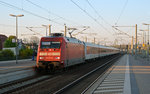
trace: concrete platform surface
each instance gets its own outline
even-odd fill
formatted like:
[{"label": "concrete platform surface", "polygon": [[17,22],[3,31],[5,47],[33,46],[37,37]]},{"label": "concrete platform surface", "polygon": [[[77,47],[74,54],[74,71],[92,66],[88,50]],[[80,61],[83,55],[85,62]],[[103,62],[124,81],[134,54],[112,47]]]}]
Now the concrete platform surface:
[{"label": "concrete platform surface", "polygon": [[36,61],[32,61],[31,59],[26,59],[22,60],[18,60],[18,61],[17,65],[15,60],[10,61],[12,60],[8,61],[0,61],[0,74],[5,74],[5,73],[17,71],[26,69],[30,69],[34,66],[36,65]]},{"label": "concrete platform surface", "polygon": [[144,58],[138,57],[135,58],[135,56],[129,55],[127,54],[123,56],[105,73],[100,79],[97,79],[93,85],[89,88],[88,89],[84,94],[150,94],[150,61]]},{"label": "concrete platform surface", "polygon": [[36,65],[36,61],[32,61],[31,59],[26,59],[22,60],[18,60],[18,61],[17,65],[15,60],[9,61],[0,61],[0,85],[5,83],[9,83],[9,82],[17,80],[31,76],[35,75],[34,66]]}]

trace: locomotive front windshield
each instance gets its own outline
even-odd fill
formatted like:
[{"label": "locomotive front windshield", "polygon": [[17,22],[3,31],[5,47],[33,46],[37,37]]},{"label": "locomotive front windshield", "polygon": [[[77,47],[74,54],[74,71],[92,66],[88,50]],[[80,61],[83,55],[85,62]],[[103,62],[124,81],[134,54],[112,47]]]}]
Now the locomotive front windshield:
[{"label": "locomotive front windshield", "polygon": [[60,42],[48,41],[50,42],[41,42],[41,48],[44,48],[42,49],[47,48],[60,48]]}]

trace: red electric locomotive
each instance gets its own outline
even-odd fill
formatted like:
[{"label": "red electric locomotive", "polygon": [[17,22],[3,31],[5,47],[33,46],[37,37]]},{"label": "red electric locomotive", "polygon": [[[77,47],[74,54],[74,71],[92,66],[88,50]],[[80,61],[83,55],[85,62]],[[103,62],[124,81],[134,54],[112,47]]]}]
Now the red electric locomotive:
[{"label": "red electric locomotive", "polygon": [[54,70],[57,69],[63,68],[74,65],[78,63],[84,62],[85,57],[84,48],[84,43],[79,40],[72,38],[68,38],[63,36],[63,34],[59,33],[55,33],[53,34],[51,35],[53,36],[42,37],[38,48],[37,60],[36,64],[38,69]]}]

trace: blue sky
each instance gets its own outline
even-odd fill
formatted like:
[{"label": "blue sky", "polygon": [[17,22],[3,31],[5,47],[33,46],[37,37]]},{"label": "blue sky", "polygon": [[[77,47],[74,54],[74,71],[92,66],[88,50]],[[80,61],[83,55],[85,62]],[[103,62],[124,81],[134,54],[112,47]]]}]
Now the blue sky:
[{"label": "blue sky", "polygon": [[[149,3],[150,5],[150,0],[88,0],[92,6],[94,7],[99,14],[99,15],[104,18],[102,20],[94,11],[90,6],[87,1],[87,0],[71,0],[74,1],[68,0],[0,0],[0,13],[1,11],[0,20],[1,18],[0,25],[0,34],[4,34],[8,36],[11,35],[15,35],[15,18],[9,16],[9,14],[24,14],[24,17],[19,18],[19,38],[29,37],[34,33],[29,30],[25,28],[28,27],[42,27],[40,28],[33,28],[33,30],[43,35],[44,37],[45,33],[45,28],[41,26],[43,25],[41,24],[51,24],[52,26],[52,32],[59,32],[63,30],[64,30],[64,28],[63,24],[66,23],[68,27],[75,27],[79,29],[73,33],[80,32],[78,31],[83,30],[82,26],[90,26],[90,28],[83,32],[93,33],[97,33],[97,35],[87,35],[81,34],[75,37],[82,39],[83,41],[83,37],[87,36],[90,42],[93,37],[97,37],[97,41],[107,40],[107,41],[112,43],[113,42],[115,38],[119,38],[123,36],[116,36],[118,31],[114,31],[111,26],[116,24],[117,20],[118,20],[117,25],[134,26],[132,25],[138,24],[138,29],[146,29],[147,27],[142,25],[142,23],[150,23],[150,13],[149,9],[150,9]],[[131,34],[129,35],[134,35],[134,28],[118,28],[125,32]],[[85,13],[73,3],[74,2],[78,5],[97,21],[96,23],[93,19],[92,19]],[[45,19],[26,13],[24,10],[26,10],[32,13],[36,14],[45,18],[47,19]],[[131,42],[129,38],[126,39],[126,36],[122,39],[125,40],[123,43]],[[128,2],[127,3],[121,15],[119,21],[118,19],[124,6],[126,2]],[[19,8],[23,10],[20,10],[19,10],[7,4],[10,4]],[[20,34],[29,34],[29,36],[24,36]],[[39,7],[36,6],[32,4],[33,3],[39,6]],[[50,19],[54,21],[45,20]],[[36,35],[40,38],[42,36]],[[44,8],[44,10],[42,9],[40,8]],[[62,18],[58,17],[61,16]]]}]

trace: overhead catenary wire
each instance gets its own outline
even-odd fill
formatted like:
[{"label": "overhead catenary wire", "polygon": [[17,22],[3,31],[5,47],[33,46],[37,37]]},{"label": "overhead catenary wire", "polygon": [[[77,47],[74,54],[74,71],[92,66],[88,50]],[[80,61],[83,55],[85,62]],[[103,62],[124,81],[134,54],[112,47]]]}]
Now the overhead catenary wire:
[{"label": "overhead catenary wire", "polygon": [[43,16],[39,16],[41,15],[36,14],[24,9],[18,7],[11,4],[7,3],[3,1],[0,1],[0,4],[13,8],[27,13],[40,18],[53,22],[59,25],[64,26],[64,25],[53,20],[45,17]]},{"label": "overhead catenary wire", "polygon": [[117,25],[125,9],[128,3],[128,0],[126,0],[125,4],[124,5],[120,14],[115,24],[116,25]]},{"label": "overhead catenary wire", "polygon": [[[112,29],[114,32],[117,33],[113,30],[116,29],[117,30],[116,28],[113,27],[110,23],[107,22],[104,18],[99,14],[98,11],[93,7],[93,5],[89,2],[89,0],[86,0],[90,7],[94,10],[94,11],[105,23],[112,27],[112,28],[114,28],[114,29]],[[126,2],[124,7],[123,10],[124,10],[126,5],[127,5],[127,2]],[[123,33],[125,34],[125,32],[121,31]],[[122,12],[123,13],[123,12]],[[122,15],[122,14],[121,14]],[[121,17],[121,16],[120,16]],[[120,19],[120,18],[119,18]],[[119,20],[118,20],[119,21]],[[119,31],[119,30],[118,30]]]},{"label": "overhead catenary wire", "polygon": [[[45,11],[45,12],[49,12],[48,13],[58,17],[59,18],[61,18],[63,20],[71,23],[81,25],[75,22],[65,18],[54,13],[43,7],[37,4],[36,4],[33,2],[29,0],[26,0],[26,1],[35,6]],[[81,26],[83,26],[82,24]],[[66,22],[65,21],[65,23],[66,23]]]},{"label": "overhead catenary wire", "polygon": [[[22,8],[16,6],[6,2],[2,1],[0,1],[0,4],[13,9],[25,12],[32,15],[40,18],[43,19],[53,22],[62,26],[64,26],[64,23],[62,24],[55,21],[46,17],[42,16],[39,15],[24,9],[23,7],[23,3],[22,6]],[[85,26],[83,25],[79,25],[83,27]],[[62,16],[61,18],[63,18]],[[30,0],[28,0],[28,1],[29,1]],[[39,7],[40,7],[40,6],[39,5]],[[42,7],[41,6],[41,8],[42,8]],[[44,9],[44,8],[43,7],[43,9]],[[48,10],[47,9],[47,11],[48,11]],[[65,18],[64,19],[65,21]],[[23,27],[24,27],[24,26],[23,25]]]},{"label": "overhead catenary wire", "polygon": [[94,11],[98,16],[99,17],[107,24],[111,26],[113,26],[105,20],[99,13],[93,6],[89,1],[90,0],[86,0],[86,1],[89,5]]},{"label": "overhead catenary wire", "polygon": [[[42,27],[32,27],[24,26],[20,26],[18,27],[25,28],[26,28],[32,32],[36,33],[38,35],[43,36],[41,34],[36,32],[31,29],[32,28],[44,28]],[[0,24],[0,26],[4,26],[8,28],[9,27],[17,27],[14,25],[12,25]]]},{"label": "overhead catenary wire", "polygon": [[[99,17],[107,24],[111,27],[113,28],[112,25],[105,20],[99,13],[93,6],[89,1],[90,0],[86,0],[86,1],[89,5],[94,11],[98,16]],[[115,32],[117,32],[113,29],[111,29]]]},{"label": "overhead catenary wire", "polygon": [[77,3],[72,0],[69,0],[81,10],[94,21],[99,25],[106,31],[112,34],[110,31],[101,24],[100,24],[98,20],[91,16],[87,11],[80,7]]},{"label": "overhead catenary wire", "polygon": [[38,33],[31,29],[31,27],[25,27],[32,32],[33,32],[38,35],[43,36],[42,34]]},{"label": "overhead catenary wire", "polygon": [[[116,25],[117,25],[125,9],[128,3],[128,0],[126,0],[126,1],[119,16],[115,24]],[[111,27],[120,32],[121,32],[131,38],[131,36],[125,32],[122,31],[113,26]]]},{"label": "overhead catenary wire", "polygon": [[[17,27],[15,25],[11,25],[5,24],[0,24],[0,26],[1,26],[5,27],[3,26],[8,27]],[[24,26],[18,26],[21,27],[26,27]]]},{"label": "overhead catenary wire", "polygon": [[[6,24],[0,24],[0,26],[9,27],[16,27],[16,25],[12,25],[8,24],[10,25]],[[29,26],[24,26],[20,25],[17,27],[20,27],[25,28]],[[36,26],[36,27],[33,28],[42,28],[44,27],[40,27]]]}]

